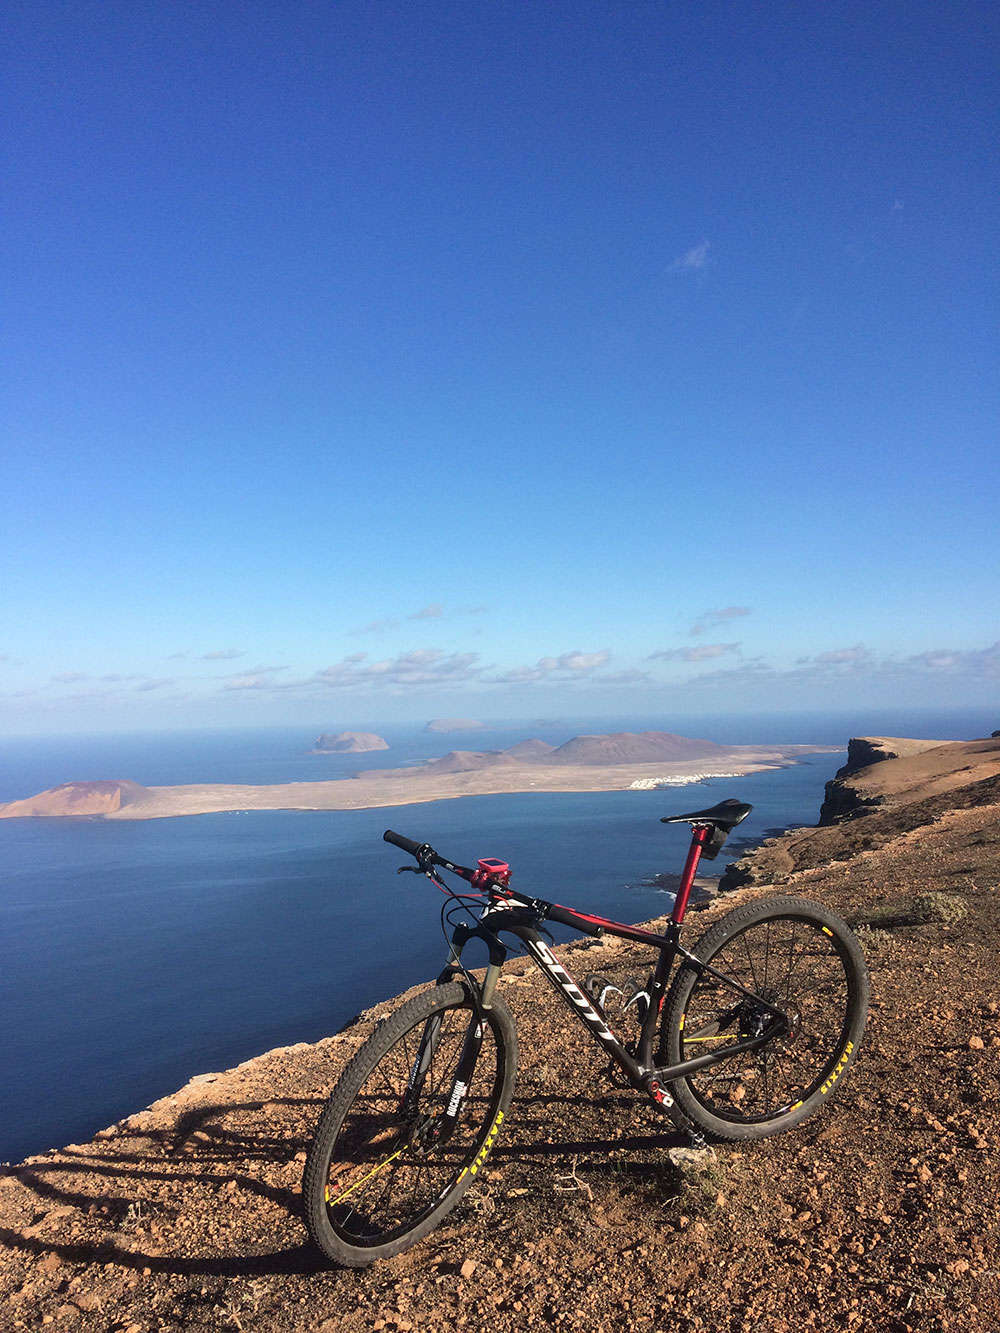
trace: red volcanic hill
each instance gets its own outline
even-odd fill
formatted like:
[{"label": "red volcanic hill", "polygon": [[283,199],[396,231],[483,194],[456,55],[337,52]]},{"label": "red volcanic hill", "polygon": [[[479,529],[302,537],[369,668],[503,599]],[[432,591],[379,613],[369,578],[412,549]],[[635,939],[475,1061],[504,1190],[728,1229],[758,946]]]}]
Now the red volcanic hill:
[{"label": "red volcanic hill", "polygon": [[506,749],[503,754],[517,760],[526,761],[545,761],[554,751],[555,747],[540,739],[535,738],[520,742]]},{"label": "red volcanic hill", "polygon": [[639,733],[621,733],[576,736],[557,749],[537,738],[520,742],[506,750],[481,752],[464,750],[451,751],[440,759],[430,761],[421,767],[420,773],[443,774],[476,771],[497,766],[531,763],[559,765],[618,765],[631,763],[674,762],[709,757],[726,752],[725,748],[711,741],[687,738],[669,733],[652,731]]},{"label": "red volcanic hill", "polygon": [[573,738],[547,756],[546,763],[609,765],[628,763],[689,760],[724,753],[725,747],[707,740],[689,738],[666,732],[649,731],[638,733],[627,732],[593,735],[581,735]]},{"label": "red volcanic hill", "polygon": [[65,783],[34,796],[0,805],[0,818],[13,818],[27,816],[91,816],[113,813],[126,806],[138,803],[150,795],[148,789],[130,780],[95,780]]}]

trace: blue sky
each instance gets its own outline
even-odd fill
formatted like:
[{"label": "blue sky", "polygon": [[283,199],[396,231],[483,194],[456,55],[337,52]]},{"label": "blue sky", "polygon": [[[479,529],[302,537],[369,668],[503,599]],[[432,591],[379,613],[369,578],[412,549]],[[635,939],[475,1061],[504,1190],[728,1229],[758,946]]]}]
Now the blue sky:
[{"label": "blue sky", "polygon": [[487,717],[842,706],[1000,704],[997,502],[997,8],[986,4],[474,4],[248,3],[232,6],[13,3],[7,21],[6,83],[14,131],[7,150],[0,724],[14,732],[413,718],[456,712]]}]

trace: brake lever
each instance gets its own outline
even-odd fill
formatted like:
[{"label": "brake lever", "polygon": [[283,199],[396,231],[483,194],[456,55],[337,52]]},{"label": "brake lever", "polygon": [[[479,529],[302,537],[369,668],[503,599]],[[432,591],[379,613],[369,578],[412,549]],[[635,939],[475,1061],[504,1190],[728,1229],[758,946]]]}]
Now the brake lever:
[{"label": "brake lever", "polygon": [[404,865],[397,868],[397,874],[409,872],[420,874],[424,873],[419,866]]}]

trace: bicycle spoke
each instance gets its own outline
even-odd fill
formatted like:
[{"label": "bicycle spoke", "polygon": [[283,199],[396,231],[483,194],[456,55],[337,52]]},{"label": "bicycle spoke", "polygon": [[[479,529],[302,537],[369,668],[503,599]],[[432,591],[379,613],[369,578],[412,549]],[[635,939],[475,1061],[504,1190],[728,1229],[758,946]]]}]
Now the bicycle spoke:
[{"label": "bicycle spoke", "polygon": [[[464,1100],[464,1113],[454,1122],[444,1119],[475,1012],[468,1006],[453,1006],[406,1030],[373,1066],[344,1118],[330,1162],[328,1195],[331,1225],[351,1243],[377,1244],[379,1239],[413,1227],[437,1203],[486,1132],[500,1074],[497,1046],[489,1023],[483,1023],[479,1053]],[[411,1075],[419,1058],[424,1067],[407,1099]],[[354,1170],[357,1178],[344,1180],[342,1172]]]},{"label": "bicycle spoke", "polygon": [[[733,1043],[764,1032],[771,1013],[767,1006],[775,1003],[789,1013],[792,1029],[756,1050],[730,1058],[688,1077],[689,1087],[714,1114],[744,1122],[768,1118],[809,1095],[838,1049],[847,999],[845,970],[831,938],[815,921],[806,919],[768,919],[748,926],[723,944],[709,961],[733,986],[703,973],[692,987],[685,1011],[680,1047],[684,1060],[711,1050],[724,1056],[727,1040]],[[759,1002],[738,993],[738,985],[760,998]]]}]

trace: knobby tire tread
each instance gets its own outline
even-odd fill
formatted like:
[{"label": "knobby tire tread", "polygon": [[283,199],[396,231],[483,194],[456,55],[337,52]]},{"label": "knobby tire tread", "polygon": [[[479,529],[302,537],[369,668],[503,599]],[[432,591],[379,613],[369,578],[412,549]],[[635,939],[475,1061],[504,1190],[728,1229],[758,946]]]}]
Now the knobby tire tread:
[{"label": "knobby tire tread", "polygon": [[[302,1194],[306,1225],[312,1240],[328,1258],[345,1267],[362,1267],[407,1249],[436,1227],[457,1204],[476,1177],[471,1172],[455,1182],[431,1213],[406,1233],[381,1246],[354,1246],[335,1233],[328,1219],[325,1194],[331,1154],[344,1119],[364,1085],[387,1054],[405,1034],[437,1012],[443,1012],[470,1004],[468,986],[455,981],[438,985],[402,1004],[362,1045],[345,1068],[320,1118],[304,1169]],[[497,1110],[506,1114],[512,1097],[518,1058],[516,1026],[510,1009],[497,995],[485,1015],[496,1040],[498,1058],[503,1057],[503,1075],[498,1105],[480,1127],[474,1147],[470,1150],[466,1164],[475,1159],[478,1144],[495,1120]]]}]

